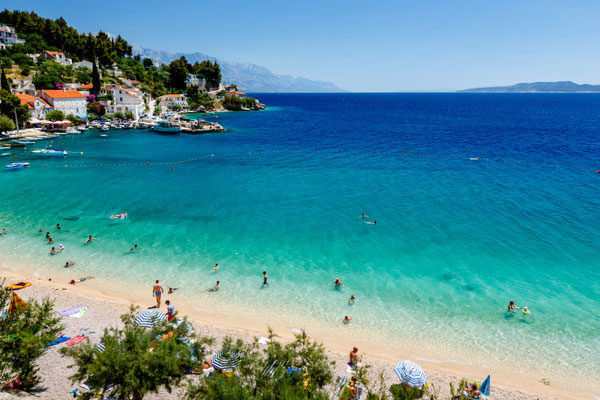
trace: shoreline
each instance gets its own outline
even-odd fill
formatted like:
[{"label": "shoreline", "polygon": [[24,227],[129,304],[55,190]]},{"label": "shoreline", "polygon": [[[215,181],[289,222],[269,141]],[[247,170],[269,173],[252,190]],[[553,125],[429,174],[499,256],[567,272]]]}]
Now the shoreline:
[{"label": "shoreline", "polygon": [[[492,396],[497,399],[556,398],[570,399],[597,398],[592,392],[576,391],[567,383],[552,381],[550,385],[545,385],[540,378],[515,374],[504,370],[485,370],[478,366],[464,364],[456,362],[436,360],[432,357],[417,357],[411,354],[413,347],[406,343],[403,350],[384,345],[362,335],[351,332],[333,332],[327,327],[310,327],[300,326],[295,328],[307,329],[307,333],[324,345],[330,358],[339,362],[335,372],[343,375],[347,349],[358,346],[366,364],[374,365],[373,371],[381,369],[385,372],[387,385],[398,383],[392,369],[397,360],[412,359],[422,366],[442,396],[449,394],[449,382],[457,383],[464,377],[483,379],[489,372],[492,376]],[[123,293],[118,293],[111,289],[112,283],[101,277],[74,286],[58,280],[56,276],[42,276],[29,266],[20,265],[15,269],[2,264],[0,268],[0,276],[7,278],[7,283],[20,280],[32,281],[33,285],[20,293],[25,294],[32,293],[46,295],[59,293],[78,298],[80,302],[91,301],[102,304],[102,308],[122,310],[110,313],[115,317],[106,326],[118,323],[120,314],[126,311],[131,304],[144,308],[153,305],[153,298],[146,296],[135,286]],[[161,307],[165,309],[164,300],[169,296],[176,306],[176,310],[182,315],[186,315],[195,326],[203,326],[198,332],[221,339],[226,335],[246,340],[265,335],[270,326],[284,342],[293,340],[293,333],[290,326],[258,318],[253,314],[250,319],[239,315],[221,315],[202,308],[186,305],[183,299],[177,299],[177,292],[163,297]],[[55,301],[59,302],[61,296],[54,295]]]}]

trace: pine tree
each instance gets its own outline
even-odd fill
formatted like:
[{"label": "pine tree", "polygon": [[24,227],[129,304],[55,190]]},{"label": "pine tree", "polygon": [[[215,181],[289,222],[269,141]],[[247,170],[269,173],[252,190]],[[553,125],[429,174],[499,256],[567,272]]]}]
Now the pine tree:
[{"label": "pine tree", "polygon": [[92,83],[93,87],[92,89],[92,93],[97,96],[100,92],[101,89],[100,78],[97,66],[97,62],[96,57],[93,57]]},{"label": "pine tree", "polygon": [[11,91],[10,85],[9,83],[5,73],[4,68],[2,68],[1,73],[0,85],[0,89],[9,91],[10,93]]}]

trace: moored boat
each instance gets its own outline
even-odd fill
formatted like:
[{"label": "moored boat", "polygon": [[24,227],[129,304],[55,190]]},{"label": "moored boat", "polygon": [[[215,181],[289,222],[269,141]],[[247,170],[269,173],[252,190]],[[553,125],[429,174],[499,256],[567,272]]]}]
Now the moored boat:
[{"label": "moored boat", "polygon": [[156,124],[152,127],[155,132],[171,134],[175,134],[180,132],[181,130],[181,126],[177,123],[173,121],[161,120]]},{"label": "moored boat", "polygon": [[50,148],[46,148],[44,149],[31,151],[33,153],[44,156],[64,156],[68,154],[69,153],[65,150],[58,150]]},{"label": "moored boat", "polygon": [[5,164],[5,168],[10,169],[21,169],[25,167],[29,167],[30,165],[31,164],[27,162],[23,162],[15,163],[13,161],[13,163],[6,165]]}]

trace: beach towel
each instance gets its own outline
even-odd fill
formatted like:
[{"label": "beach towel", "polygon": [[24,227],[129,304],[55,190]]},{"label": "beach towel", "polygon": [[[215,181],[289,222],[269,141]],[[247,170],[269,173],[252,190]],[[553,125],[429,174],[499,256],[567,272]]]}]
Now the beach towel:
[{"label": "beach towel", "polygon": [[49,343],[48,344],[46,347],[50,347],[70,340],[71,339],[70,337],[62,336],[60,337],[59,337],[55,340]]},{"label": "beach towel", "polygon": [[78,312],[83,308],[85,307],[80,305],[60,312],[58,314],[62,316],[69,316]]},{"label": "beach towel", "polygon": [[85,313],[88,309],[87,307],[84,307],[77,312],[77,313],[69,315],[69,317],[77,318],[81,318]]},{"label": "beach towel", "polygon": [[66,342],[66,344],[69,348],[70,347],[81,342],[87,338],[88,337],[82,334],[75,337],[74,337]]}]

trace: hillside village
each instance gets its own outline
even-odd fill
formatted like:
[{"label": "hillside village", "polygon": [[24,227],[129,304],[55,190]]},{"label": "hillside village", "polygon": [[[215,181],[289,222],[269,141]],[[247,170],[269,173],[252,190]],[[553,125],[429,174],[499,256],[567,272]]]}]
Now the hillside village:
[{"label": "hillside village", "polygon": [[[152,60],[131,56],[131,46],[120,37],[114,38],[102,32],[95,34],[80,34],[61,18],[55,21],[42,18],[33,13],[3,10],[0,14],[0,67],[2,71],[2,79],[0,83],[0,112],[22,127],[34,125],[44,121],[66,119],[75,124],[83,123],[98,119],[110,119],[134,121],[143,119],[150,120],[173,115],[183,111],[208,112],[251,110],[265,109],[263,104],[237,89],[236,84],[223,84],[218,63],[209,61],[191,65],[183,56],[167,65],[156,65]],[[0,123],[0,131],[10,128],[7,123]]]}]

